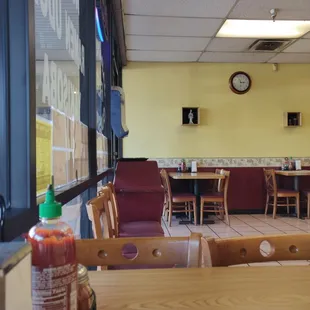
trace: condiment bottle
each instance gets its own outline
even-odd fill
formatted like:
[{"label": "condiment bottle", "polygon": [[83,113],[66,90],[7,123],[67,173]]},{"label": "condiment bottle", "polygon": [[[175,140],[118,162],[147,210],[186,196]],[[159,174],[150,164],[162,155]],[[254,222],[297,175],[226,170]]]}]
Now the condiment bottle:
[{"label": "condiment bottle", "polygon": [[181,164],[180,162],[178,165],[177,172],[181,172],[182,171]]},{"label": "condiment bottle", "polygon": [[291,170],[295,170],[295,164],[292,158],[293,157],[290,157],[289,164],[289,165],[288,169]]},{"label": "condiment bottle", "polygon": [[182,172],[186,172],[186,164],[184,158],[181,163],[181,166]]},{"label": "condiment bottle", "polygon": [[78,266],[78,310],[96,310],[96,298],[95,293],[90,286],[89,281],[88,272],[85,266],[84,266],[80,264]]},{"label": "condiment bottle", "polygon": [[33,309],[38,310],[77,310],[77,272],[76,251],[73,230],[65,223],[60,221],[62,210],[61,204],[55,201],[54,191],[51,184],[47,190],[45,202],[39,206],[39,212],[40,222],[29,230],[28,239],[32,246],[32,297]]}]

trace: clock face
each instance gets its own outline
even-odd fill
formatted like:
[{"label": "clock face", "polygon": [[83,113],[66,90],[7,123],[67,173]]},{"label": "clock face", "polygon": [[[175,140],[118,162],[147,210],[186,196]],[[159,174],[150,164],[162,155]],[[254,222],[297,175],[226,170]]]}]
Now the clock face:
[{"label": "clock face", "polygon": [[231,90],[237,94],[244,94],[249,91],[249,90],[251,86],[251,80],[249,76],[249,75],[244,72],[235,72],[230,78],[229,82]]}]

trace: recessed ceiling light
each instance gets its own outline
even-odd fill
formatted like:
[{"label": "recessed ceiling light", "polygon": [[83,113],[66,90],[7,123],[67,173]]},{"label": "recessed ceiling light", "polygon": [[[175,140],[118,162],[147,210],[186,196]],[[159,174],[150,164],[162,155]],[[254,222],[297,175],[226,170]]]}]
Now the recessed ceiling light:
[{"label": "recessed ceiling light", "polygon": [[298,38],[310,31],[310,21],[301,21],[281,20],[277,20],[274,22],[271,20],[240,20],[228,19],[221,28],[215,37],[256,38]]}]

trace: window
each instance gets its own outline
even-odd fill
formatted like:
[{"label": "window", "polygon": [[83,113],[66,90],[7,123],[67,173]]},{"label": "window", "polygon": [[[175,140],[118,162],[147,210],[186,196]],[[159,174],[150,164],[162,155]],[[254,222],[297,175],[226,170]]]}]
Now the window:
[{"label": "window", "polygon": [[87,123],[81,116],[81,94],[87,86],[83,85],[85,74],[85,47],[80,38],[79,27],[80,5],[78,0],[50,1],[36,1],[35,10],[36,56],[36,159],[37,195],[44,193],[47,185],[51,182],[52,175],[56,189],[78,180],[84,179],[89,176],[88,165],[88,130]]},{"label": "window", "polygon": [[[76,235],[86,238],[91,236],[91,227],[86,212],[85,203],[97,194],[97,181],[112,179],[111,170],[102,172],[107,166],[107,137],[111,136],[110,121],[110,101],[111,67],[110,40],[104,43],[102,55],[100,48],[101,43],[97,42],[99,54],[96,61],[96,51],[95,4],[102,8],[106,4],[110,23],[112,19],[111,3],[103,1],[75,0],[23,0],[1,0],[0,5],[0,184],[0,193],[5,199],[6,205],[4,226],[1,220],[2,208],[0,212],[0,241],[9,241],[18,237],[38,221],[37,204],[53,176],[58,201],[64,205],[64,211],[75,226]],[[100,160],[97,163],[97,147]],[[105,33],[110,39],[111,33]],[[97,102],[97,93],[100,98]]]},{"label": "window", "polygon": [[97,172],[99,173],[108,168],[108,151],[107,138],[104,134],[104,130],[107,114],[106,116],[106,111],[104,103],[106,99],[105,95],[106,91],[105,79],[104,68],[104,64],[102,60],[101,47],[101,43],[97,37],[96,44],[96,114],[97,126],[96,130],[97,138]]}]

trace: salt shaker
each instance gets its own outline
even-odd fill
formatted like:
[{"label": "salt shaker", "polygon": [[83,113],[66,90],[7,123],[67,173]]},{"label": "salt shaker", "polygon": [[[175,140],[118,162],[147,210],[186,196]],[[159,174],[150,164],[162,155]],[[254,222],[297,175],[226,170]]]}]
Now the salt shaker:
[{"label": "salt shaker", "polygon": [[96,310],[96,298],[95,293],[91,287],[90,286],[89,281],[88,272],[86,267],[80,264],[78,266],[78,310]]}]

